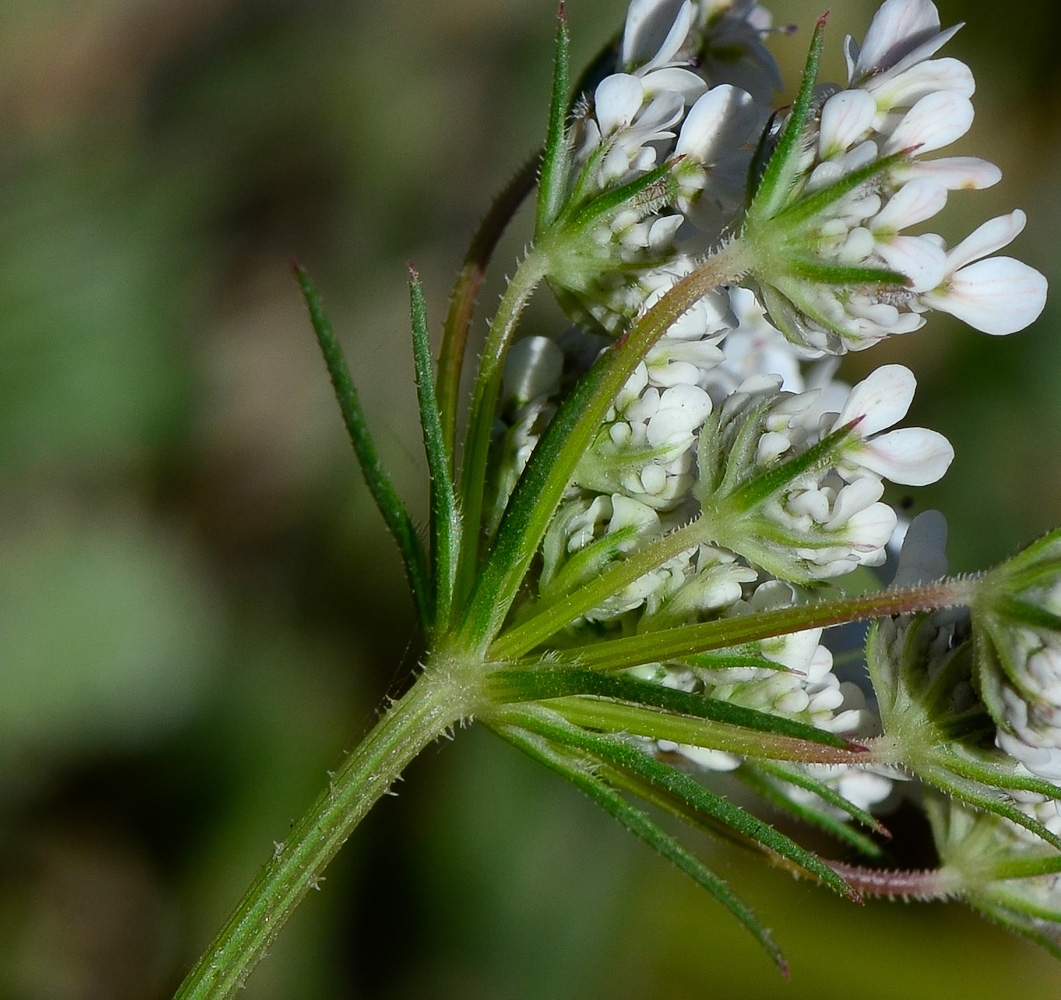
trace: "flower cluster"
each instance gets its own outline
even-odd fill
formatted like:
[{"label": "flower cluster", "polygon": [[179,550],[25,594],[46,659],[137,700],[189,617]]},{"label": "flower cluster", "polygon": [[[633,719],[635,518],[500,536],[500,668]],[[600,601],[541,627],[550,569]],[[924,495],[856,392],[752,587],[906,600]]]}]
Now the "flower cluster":
[{"label": "flower cluster", "polygon": [[[937,54],[957,29],[943,29],[932,0],[884,0],[861,43],[845,40],[846,82],[818,81],[826,18],[819,19],[795,101],[775,111],[779,73],[765,45],[772,19],[755,0],[632,0],[621,39],[571,88],[566,21],[560,14],[547,138],[539,156],[519,173],[483,220],[455,286],[434,371],[423,294],[414,272],[410,286],[418,400],[429,473],[426,544],[381,466],[344,360],[308,277],[297,272],[366,482],[401,551],[427,645],[419,673],[292,832],[190,980],[193,991],[212,990],[231,937],[243,951],[225,973],[233,990],[353,826],[422,747],[473,718],[572,783],[715,896],[785,966],[767,930],[716,874],[636,802],[747,846],[852,898],[863,892],[930,897],[954,895],[1061,953],[1061,531],[982,577],[946,578],[941,518],[923,514],[907,525],[886,490],[936,483],[954,456],[939,432],[904,425],[917,384],[906,366],[884,363],[852,386],[840,376],[840,356],[919,329],[936,309],[991,335],[1011,334],[1033,322],[1045,306],[1046,279],[1025,263],[997,254],[1026,224],[1019,210],[988,221],[952,246],[921,227],[940,214],[952,193],[996,184],[1000,170],[975,156],[934,156],[970,130],[974,79],[965,64]],[[794,820],[814,825],[865,858],[882,860],[880,814],[904,794],[927,810],[942,865],[934,871],[892,873],[824,860],[695,774],[721,770]],[[487,328],[462,435],[458,404],[475,300],[487,261],[523,198],[537,188],[534,235]],[[528,300],[545,281],[574,325],[554,336],[516,334]],[[876,578],[899,548],[890,587]]]},{"label": "flower cluster", "polygon": [[992,573],[974,613],[974,622],[979,636],[979,683],[998,726],[997,744],[1032,773],[1061,787],[1061,631],[1061,539],[1052,533]]},{"label": "flower cluster", "polygon": [[802,125],[802,146],[788,175],[757,198],[749,210],[749,225],[764,234],[768,266],[756,268],[763,297],[775,320],[794,342],[829,350],[864,349],[886,337],[919,329],[929,308],[952,313],[983,332],[1002,335],[1023,328],[1038,314],[1046,288],[1041,274],[1011,258],[980,259],[1007,245],[1023,229],[1024,217],[1020,211],[990,221],[950,251],[936,234],[911,235],[908,230],[933,218],[944,207],[951,191],[984,188],[1002,177],[996,166],[972,156],[923,158],[963,137],[972,123],[974,82],[968,67],[953,58],[932,58],[958,28],[943,31],[932,3],[888,0],[874,18],[861,48],[848,36],[846,43],[848,86],[821,91],[810,123]]},{"label": "flower cluster", "polygon": [[[565,210],[584,232],[575,254],[568,247],[549,277],[561,300],[577,318],[616,334],[695,265],[696,248],[679,250],[678,237],[693,206],[710,206],[719,227],[731,219],[744,199],[744,184],[753,150],[768,112],[748,91],[726,81],[728,68],[754,92],[769,94],[780,75],[760,37],[769,18],[758,4],[649,0],[631,4],[618,56],[621,71],[605,77],[575,108],[572,132],[572,170]],[[726,51],[725,63],[711,56]]]},{"label": "flower cluster", "polygon": [[[652,344],[621,388],[577,466],[541,546],[538,599],[556,603],[633,555],[661,552],[658,561],[573,617],[568,630],[637,634],[799,602],[796,589],[883,564],[900,519],[884,498],[886,481],[915,487],[939,480],[954,455],[945,437],[924,428],[894,428],[911,407],[915,378],[903,365],[882,366],[853,388],[835,378],[835,356],[923,326],[928,309],[947,311],[992,334],[1026,327],[1042,310],[1046,280],[1027,265],[1004,257],[983,259],[1012,240],[1025,222],[1019,211],[988,222],[949,250],[938,235],[908,233],[941,211],[952,190],[985,188],[1001,179],[997,167],[973,156],[927,158],[966,133],[972,122],[973,75],[960,61],[935,56],[958,28],[943,30],[930,0],[885,0],[861,45],[845,40],[846,86],[817,84],[820,24],[800,96],[784,118],[770,117],[778,70],[762,43],[770,18],[757,3],[634,0],[611,74],[582,96],[571,112],[563,202],[538,236],[550,259],[547,277],[577,326],[551,344],[535,337],[514,346],[507,379],[535,391],[512,392],[507,426],[497,445],[495,510],[500,511],[563,396],[560,371],[577,376],[615,336],[622,338],[659,302],[702,267],[703,253],[723,246],[736,262],[731,276],[704,291]],[[822,729],[870,735],[880,730],[856,688],[838,683],[818,629],[794,639],[741,649],[743,667],[681,658],[642,665],[641,674],[742,705],[811,722]],[[1041,712],[1027,724],[1042,732]]]},{"label": "flower cluster", "polygon": [[[939,870],[925,874],[916,895],[958,896],[993,919],[1032,937],[1061,955],[1061,915],[1061,791],[1056,728],[1057,657],[1048,651],[1057,647],[1060,622],[1056,597],[1060,568],[1057,537],[1050,535],[975,583],[970,606],[884,620],[873,627],[866,652],[881,715],[885,751],[924,781],[923,797],[940,861]],[[914,560],[938,577],[945,567],[938,535]],[[900,566],[909,581],[919,580],[919,570]]]}]

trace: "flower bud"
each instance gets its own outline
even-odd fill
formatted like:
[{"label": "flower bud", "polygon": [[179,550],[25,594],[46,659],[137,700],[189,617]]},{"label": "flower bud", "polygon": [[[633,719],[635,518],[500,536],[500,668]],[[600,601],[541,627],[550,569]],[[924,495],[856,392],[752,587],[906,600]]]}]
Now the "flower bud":
[{"label": "flower bud", "polygon": [[998,727],[996,743],[1033,773],[1051,782],[1061,782],[1061,532],[1055,531],[991,572],[983,582],[972,610],[976,634],[978,683],[986,703]]}]

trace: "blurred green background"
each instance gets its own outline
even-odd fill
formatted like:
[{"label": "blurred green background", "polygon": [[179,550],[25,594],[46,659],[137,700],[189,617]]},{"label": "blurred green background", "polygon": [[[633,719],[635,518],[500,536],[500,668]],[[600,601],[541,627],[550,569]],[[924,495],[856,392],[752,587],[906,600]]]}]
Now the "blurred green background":
[{"label": "blurred green background", "polygon": [[[0,8],[0,900],[0,999],[166,998],[272,848],[413,664],[418,650],[400,567],[358,477],[287,263],[296,256],[317,279],[348,349],[386,460],[408,497],[423,483],[410,370],[404,261],[420,266],[436,326],[470,232],[493,192],[536,145],[545,125],[553,9],[551,0],[392,0],[388,3],[258,0],[6,0]],[[773,927],[795,971],[787,984],[717,905],[568,788],[475,729],[427,753],[362,827],[248,985],[247,1000],[369,998],[848,998],[1041,998],[1061,991],[1061,966],[956,907],[845,906],[815,888],[702,845]],[[852,378],[887,359],[909,363],[921,381],[914,421],[946,432],[959,454],[944,484],[917,492],[914,507],[939,506],[951,517],[953,568],[982,568],[1061,520],[1061,334],[1056,303],[1033,330],[995,340],[935,319],[925,331],[848,360]],[[943,23],[969,22],[947,50],[974,66],[979,119],[962,147],[1001,164],[1006,179],[990,192],[954,196],[943,226],[950,236],[1019,205],[1031,221],[1014,250],[1060,285],[1059,7],[1051,0],[943,0]],[[590,57],[623,19],[619,0],[569,2],[576,62]],[[841,35],[864,32],[874,4],[847,0],[834,5],[827,76],[839,77]],[[774,43],[790,83],[796,80],[807,31]],[[819,9],[791,0],[774,5],[778,21],[808,24]],[[525,230],[500,253],[502,271],[516,258]],[[530,322],[555,320],[543,305]]]}]

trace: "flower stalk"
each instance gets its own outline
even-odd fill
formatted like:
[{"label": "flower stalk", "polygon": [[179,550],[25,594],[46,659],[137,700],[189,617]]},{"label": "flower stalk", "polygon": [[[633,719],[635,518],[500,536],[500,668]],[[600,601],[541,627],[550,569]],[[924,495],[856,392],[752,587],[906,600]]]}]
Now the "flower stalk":
[{"label": "flower stalk", "polygon": [[458,663],[425,669],[409,691],[386,710],[377,724],[329,777],[328,784],[283,841],[275,845],[272,857],[267,861],[237,907],[175,994],[175,1000],[216,1000],[236,996],[250,972],[264,956],[291,914],[309,891],[320,888],[327,865],[379,798],[388,792],[409,763],[440,736],[457,725],[474,710]]}]

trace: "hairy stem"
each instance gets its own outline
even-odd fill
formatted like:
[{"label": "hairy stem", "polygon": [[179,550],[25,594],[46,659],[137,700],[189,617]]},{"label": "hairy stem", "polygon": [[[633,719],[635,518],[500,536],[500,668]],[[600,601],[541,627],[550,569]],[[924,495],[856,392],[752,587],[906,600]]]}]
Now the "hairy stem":
[{"label": "hairy stem", "polygon": [[425,671],[406,695],[393,704],[363,741],[345,760],[341,768],[330,776],[329,784],[264,865],[250,888],[178,990],[174,1000],[225,1000],[235,996],[308,890],[319,887],[324,869],[376,801],[385,794],[410,761],[439,736],[470,712],[467,690],[442,663],[442,669]]},{"label": "hairy stem", "polygon": [[969,604],[975,592],[976,580],[952,579],[942,582],[790,607],[687,625],[597,642],[590,645],[564,648],[556,653],[556,662],[576,662],[582,666],[597,669],[616,670],[658,660],[679,659],[685,656],[795,632],[900,614]]},{"label": "hairy stem", "polygon": [[478,559],[478,545],[491,433],[500,391],[504,358],[525,305],[548,269],[546,257],[533,248],[517,270],[507,288],[492,322],[478,367],[465,442],[459,490],[467,536],[457,582],[458,602],[474,580]]},{"label": "hairy stem", "polygon": [[929,900],[945,899],[953,896],[955,889],[952,877],[945,868],[925,870],[889,870],[873,869],[830,861],[829,866],[845,879],[847,883],[863,895],[890,898]]}]

